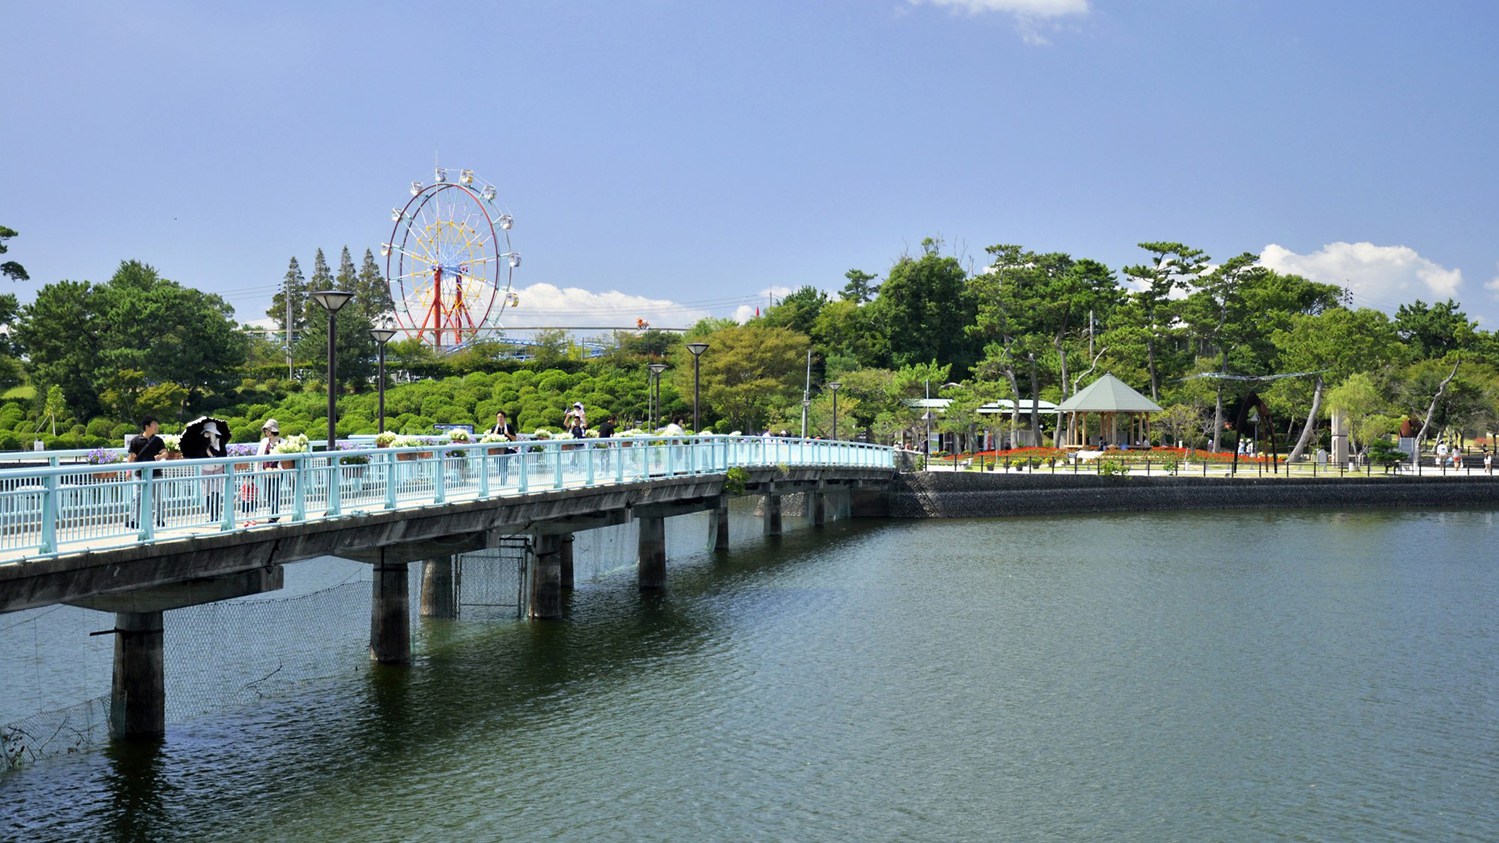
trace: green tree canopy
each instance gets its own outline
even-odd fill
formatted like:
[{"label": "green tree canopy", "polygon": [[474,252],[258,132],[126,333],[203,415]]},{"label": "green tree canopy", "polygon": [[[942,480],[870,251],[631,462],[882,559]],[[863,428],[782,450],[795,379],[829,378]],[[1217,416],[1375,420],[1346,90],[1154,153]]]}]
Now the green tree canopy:
[{"label": "green tree canopy", "polygon": [[[162,414],[167,420],[196,406],[208,394],[229,389],[237,382],[247,357],[248,339],[234,324],[232,308],[220,298],[161,278],[151,266],[135,261],[125,261],[106,285],[65,281],[42,288],[34,302],[23,309],[15,328],[16,338],[28,355],[34,379],[42,386],[58,385],[77,416],[90,418],[106,410],[101,393],[133,394],[125,373],[139,372],[147,389],[156,384],[176,384],[182,389],[182,405]],[[131,408],[114,406],[112,412],[130,412]]]},{"label": "green tree canopy", "polygon": [[[20,263],[13,261],[6,261],[0,264],[0,273],[16,282],[29,280],[29,275]],[[0,224],[0,255],[6,254],[9,250],[6,241],[18,235],[18,232]]]}]

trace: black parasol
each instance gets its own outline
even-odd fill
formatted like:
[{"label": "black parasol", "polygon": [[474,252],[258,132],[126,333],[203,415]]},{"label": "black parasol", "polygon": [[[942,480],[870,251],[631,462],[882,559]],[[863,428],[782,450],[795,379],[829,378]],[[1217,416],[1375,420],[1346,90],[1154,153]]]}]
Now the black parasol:
[{"label": "black parasol", "polygon": [[180,445],[184,457],[195,458],[222,457],[226,455],[230,431],[226,422],[220,419],[204,416],[189,422],[184,429]]}]

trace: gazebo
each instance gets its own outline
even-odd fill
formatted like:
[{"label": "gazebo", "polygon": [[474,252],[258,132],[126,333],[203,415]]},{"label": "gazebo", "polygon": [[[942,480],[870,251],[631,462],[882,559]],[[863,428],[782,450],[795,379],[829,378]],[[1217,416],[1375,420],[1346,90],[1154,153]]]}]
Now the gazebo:
[{"label": "gazebo", "polygon": [[1067,417],[1067,441],[1063,447],[1081,448],[1087,446],[1084,419],[1088,414],[1098,414],[1101,418],[1102,434],[1107,444],[1118,444],[1120,431],[1120,416],[1124,416],[1127,422],[1126,443],[1148,439],[1148,425],[1150,413],[1160,412],[1162,408],[1111,374],[1106,374],[1059,405],[1057,411]]}]

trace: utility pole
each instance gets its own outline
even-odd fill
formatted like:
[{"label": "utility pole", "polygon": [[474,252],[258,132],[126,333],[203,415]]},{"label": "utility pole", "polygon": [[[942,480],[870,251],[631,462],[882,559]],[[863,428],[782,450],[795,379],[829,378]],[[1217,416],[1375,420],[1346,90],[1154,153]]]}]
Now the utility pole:
[{"label": "utility pole", "polygon": [[292,344],[292,292],[290,286],[290,278],[288,277],[284,290],[284,296],[286,304],[285,335],[285,341],[286,359],[288,367],[288,381],[294,380]]},{"label": "utility pole", "polygon": [[808,411],[810,403],[810,377],[812,354],[810,347],[807,354],[806,380],[802,405],[801,430],[801,436],[803,439],[807,438],[808,432]]}]

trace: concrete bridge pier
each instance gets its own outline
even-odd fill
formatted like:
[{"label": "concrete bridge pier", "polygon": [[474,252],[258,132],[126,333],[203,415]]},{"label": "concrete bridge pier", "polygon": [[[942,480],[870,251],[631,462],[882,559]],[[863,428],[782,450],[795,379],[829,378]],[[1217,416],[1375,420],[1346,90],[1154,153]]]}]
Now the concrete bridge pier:
[{"label": "concrete bridge pier", "polygon": [[420,599],[420,613],[422,617],[446,619],[457,618],[457,604],[453,560],[451,556],[424,560]]},{"label": "concrete bridge pier", "polygon": [[562,617],[562,535],[544,533],[536,536],[532,562],[529,617],[533,619],[556,619]]},{"label": "concrete bridge pier", "polygon": [[[387,559],[383,548],[373,570],[371,617],[370,652],[372,660],[382,664],[409,664],[411,656],[409,610],[408,562]],[[449,566],[449,580],[451,583],[451,570]]]},{"label": "concrete bridge pier", "polygon": [[812,526],[817,527],[825,526],[826,520],[827,498],[826,485],[824,481],[819,480],[815,489],[808,492],[810,499],[809,504]]},{"label": "concrete bridge pier", "polygon": [[712,510],[710,518],[710,529],[712,533],[710,540],[710,546],[712,551],[720,551],[727,550],[729,545],[729,495],[720,495],[716,507]]},{"label": "concrete bridge pier", "polygon": [[574,591],[574,534],[568,533],[560,536],[560,551],[559,555],[560,565],[560,589],[564,591]]},{"label": "concrete bridge pier", "polygon": [[115,628],[111,631],[115,636],[109,721],[110,736],[115,739],[152,739],[161,737],[165,730],[164,653],[164,613],[169,610],[279,589],[283,582],[283,570],[278,564],[227,575],[197,578],[119,593],[97,595],[67,602],[74,606],[115,614]]},{"label": "concrete bridge pier", "polygon": [[767,484],[764,494],[762,535],[769,537],[782,535],[782,520],[781,499],[775,489],[774,482]]},{"label": "concrete bridge pier", "polygon": [[638,572],[639,588],[643,590],[657,590],[665,588],[666,578],[666,543],[665,516],[646,516],[636,518],[639,527],[638,550]]},{"label": "concrete bridge pier", "polygon": [[111,737],[116,739],[157,738],[165,734],[165,719],[163,612],[159,611],[117,613],[109,726]]}]

